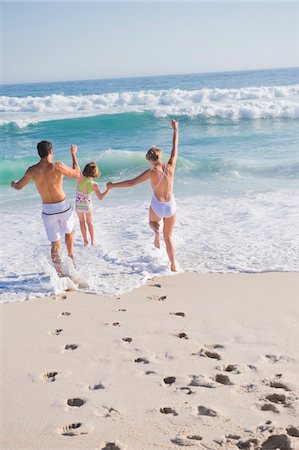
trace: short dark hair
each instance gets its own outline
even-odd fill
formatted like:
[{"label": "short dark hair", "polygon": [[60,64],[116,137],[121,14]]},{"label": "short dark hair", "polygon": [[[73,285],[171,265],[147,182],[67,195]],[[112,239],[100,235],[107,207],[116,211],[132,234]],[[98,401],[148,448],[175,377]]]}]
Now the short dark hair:
[{"label": "short dark hair", "polygon": [[39,153],[40,158],[44,158],[47,157],[52,150],[53,147],[51,142],[47,141],[42,141],[37,144],[38,155]]},{"label": "short dark hair", "polygon": [[85,177],[97,178],[100,176],[100,172],[96,162],[89,162],[85,167],[82,173]]}]

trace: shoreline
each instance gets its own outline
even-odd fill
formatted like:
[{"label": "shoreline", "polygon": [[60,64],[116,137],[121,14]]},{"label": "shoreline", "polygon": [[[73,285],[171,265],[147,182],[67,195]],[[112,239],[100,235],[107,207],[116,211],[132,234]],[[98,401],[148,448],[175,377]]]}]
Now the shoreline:
[{"label": "shoreline", "polygon": [[4,450],[21,449],[43,449],[105,449],[135,450],[174,449],[185,446],[202,449],[272,448],[272,444],[284,449],[299,449],[299,384],[296,378],[299,371],[298,321],[299,276],[298,272],[236,273],[188,273],[150,279],[145,285],[119,297],[108,297],[80,292],[69,292],[53,297],[36,298],[28,301],[1,304],[2,359],[1,388],[2,393],[1,446]]}]

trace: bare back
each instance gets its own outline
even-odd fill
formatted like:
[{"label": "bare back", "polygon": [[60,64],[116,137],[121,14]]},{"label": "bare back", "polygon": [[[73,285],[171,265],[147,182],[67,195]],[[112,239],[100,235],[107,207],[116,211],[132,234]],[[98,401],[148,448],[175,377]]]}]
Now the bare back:
[{"label": "bare back", "polygon": [[151,170],[151,176],[150,176],[152,188],[157,199],[162,202],[167,202],[171,200],[173,194],[173,190],[174,174],[175,168],[169,164],[159,164],[152,169]]},{"label": "bare back", "polygon": [[42,160],[37,165],[31,166],[28,170],[42,199],[42,203],[46,203],[48,204],[61,202],[66,196],[64,192],[62,187],[64,174],[63,171],[63,164],[59,162],[51,162]]}]

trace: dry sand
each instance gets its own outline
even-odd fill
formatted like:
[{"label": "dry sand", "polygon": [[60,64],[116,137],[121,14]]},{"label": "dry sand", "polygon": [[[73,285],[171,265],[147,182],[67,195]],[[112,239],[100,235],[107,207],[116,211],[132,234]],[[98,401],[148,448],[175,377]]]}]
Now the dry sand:
[{"label": "dry sand", "polygon": [[196,449],[299,449],[299,273],[237,274],[187,274],[152,280],[145,286],[119,298],[111,298],[74,292],[54,298],[35,299],[28,302],[1,305],[1,449],[10,450],[23,449],[38,450],[47,449],[138,450],[177,449],[186,446]]}]

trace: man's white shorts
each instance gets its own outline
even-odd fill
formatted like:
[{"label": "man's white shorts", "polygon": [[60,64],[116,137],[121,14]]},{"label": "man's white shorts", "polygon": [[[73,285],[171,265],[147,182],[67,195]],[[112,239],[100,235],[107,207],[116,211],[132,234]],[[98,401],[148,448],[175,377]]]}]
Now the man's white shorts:
[{"label": "man's white shorts", "polygon": [[51,204],[42,204],[42,216],[48,240],[51,242],[55,242],[61,238],[66,234],[70,234],[73,230],[74,226],[74,208],[67,199],[60,202]]}]

